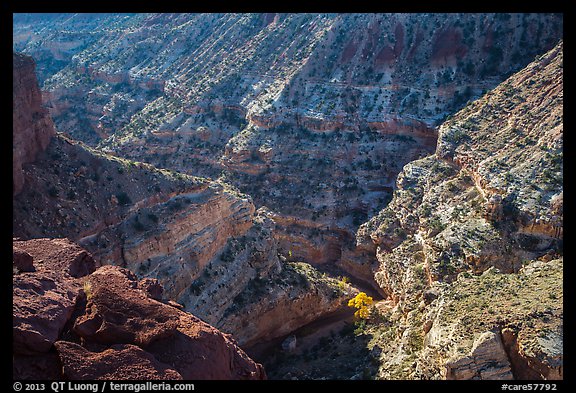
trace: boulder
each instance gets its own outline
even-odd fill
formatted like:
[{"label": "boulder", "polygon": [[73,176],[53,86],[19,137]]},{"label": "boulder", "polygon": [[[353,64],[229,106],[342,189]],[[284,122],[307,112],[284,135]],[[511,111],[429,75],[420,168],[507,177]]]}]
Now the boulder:
[{"label": "boulder", "polygon": [[[52,345],[58,338],[72,314],[76,304],[81,294],[81,286],[76,278],[93,271],[95,267],[95,262],[87,252],[66,239],[36,239],[27,241],[13,240],[13,246],[14,264],[22,273],[13,276],[13,344],[15,353],[30,355],[49,351]],[[30,271],[32,265],[35,271]]]},{"label": "boulder", "polygon": [[147,293],[137,288],[137,283],[133,274],[125,269],[114,266],[104,266],[91,275],[84,285],[88,301],[85,314],[77,319],[73,329],[77,334],[87,341],[105,344],[127,343],[145,347],[155,340],[172,335],[176,332],[178,318],[177,310],[150,298]]},{"label": "boulder", "polygon": [[33,263],[33,258],[31,255],[24,251],[13,248],[13,267],[17,269],[19,273],[20,272],[33,272],[35,269]]},{"label": "boulder", "polygon": [[15,353],[24,354],[33,354],[50,351],[52,344],[56,341],[73,312],[76,303],[81,293],[81,287],[79,283],[65,279],[58,273],[41,272],[39,273],[23,273],[13,276],[13,349]]},{"label": "boulder", "polygon": [[176,371],[165,364],[159,362],[150,354],[136,346],[127,344],[116,344],[101,352],[91,352],[78,344],[65,341],[57,341],[55,345],[62,364],[64,376],[72,380],[100,380],[104,379],[115,380],[182,380],[181,375]]}]

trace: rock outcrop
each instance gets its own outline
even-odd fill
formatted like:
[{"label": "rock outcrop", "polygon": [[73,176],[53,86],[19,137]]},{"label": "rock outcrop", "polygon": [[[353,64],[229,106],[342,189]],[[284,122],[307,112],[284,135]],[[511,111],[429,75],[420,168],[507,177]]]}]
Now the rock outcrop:
[{"label": "rock outcrop", "polygon": [[95,261],[85,250],[65,239],[37,239],[26,241],[14,241],[14,254],[21,256],[24,252],[33,258],[34,272],[13,271],[13,302],[14,379],[25,379],[33,375],[37,379],[266,379],[265,373],[261,365],[254,362],[239,348],[233,339],[188,313],[152,298],[140,288],[134,274],[125,269],[113,266],[96,267]]},{"label": "rock outcrop", "polygon": [[[288,266],[279,260],[274,221],[264,210],[257,212],[251,198],[220,179],[215,181],[157,168],[152,165],[102,154],[62,134],[57,134],[36,160],[25,167],[24,172],[28,180],[27,187],[13,199],[13,234],[23,239],[41,237],[67,237],[90,251],[100,265],[121,265],[147,281],[143,286],[155,298],[181,302],[186,310],[233,335],[243,344],[261,337],[281,336],[286,328],[274,330],[278,325],[262,322],[246,313],[234,315],[234,299],[258,280],[276,280]],[[257,299],[282,313],[289,313],[295,303],[287,300],[296,297],[315,299],[318,305],[312,313],[300,312],[285,327],[296,328],[345,304],[347,291],[338,291],[335,297],[331,289],[318,291],[311,276],[302,275],[301,280],[294,283],[298,288],[280,287]],[[14,265],[20,272],[34,269],[25,253],[15,254]],[[255,297],[243,305],[248,306],[257,301]],[[338,285],[335,279],[329,283],[334,287]],[[96,188],[99,192],[85,192]]]},{"label": "rock outcrop", "polygon": [[[279,337],[284,336],[324,316],[347,308],[347,301],[359,291],[349,284],[321,273],[312,266],[302,262],[297,263],[287,263],[279,273],[272,274],[267,277],[255,279],[233,298],[231,306],[218,324],[224,330],[234,332],[240,343],[247,347]],[[246,323],[246,317],[254,316],[254,323]]]},{"label": "rock outcrop", "polygon": [[17,195],[23,188],[25,179],[22,166],[35,160],[38,154],[48,147],[51,138],[55,133],[54,126],[47,109],[43,106],[41,93],[35,75],[35,62],[31,57],[18,53],[13,53],[13,195]]},{"label": "rock outcrop", "polygon": [[[407,164],[399,176],[393,200],[382,212],[360,228],[357,238],[359,244],[374,243],[379,266],[374,272],[376,280],[394,304],[388,316],[398,325],[397,339],[392,346],[382,342],[380,378],[519,379],[562,379],[562,330],[563,170],[563,42],[557,46],[480,99],[468,105],[440,127],[436,154]],[[391,326],[382,326],[383,331],[388,332]]]},{"label": "rock outcrop", "polygon": [[467,380],[476,378],[483,380],[492,380],[513,379],[508,356],[506,352],[499,332],[488,331],[481,334],[473,343],[470,352],[467,356],[455,359],[451,359],[446,366],[446,379],[451,380]]},{"label": "rock outcrop", "polygon": [[94,260],[83,250],[78,246],[66,240],[35,239],[28,241],[14,241],[14,257],[19,260],[24,253],[29,257],[34,270],[29,269],[21,271],[15,266],[13,278],[13,343],[15,353],[27,355],[44,352],[48,352],[54,343],[58,339],[71,316],[81,296],[82,286],[75,278],[81,277],[94,271],[96,266]]}]

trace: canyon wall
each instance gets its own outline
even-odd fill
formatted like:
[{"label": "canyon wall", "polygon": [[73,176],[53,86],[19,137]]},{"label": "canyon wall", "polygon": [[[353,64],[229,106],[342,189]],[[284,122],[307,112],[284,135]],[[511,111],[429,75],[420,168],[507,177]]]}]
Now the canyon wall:
[{"label": "canyon wall", "polygon": [[[143,14],[52,17],[44,21],[16,14],[14,46],[41,58],[44,96],[59,129],[77,139],[59,133],[49,145],[35,150],[35,162],[24,165],[18,175],[27,182],[14,200],[14,237],[68,237],[90,250],[98,261],[126,266],[141,278],[156,278],[164,286],[166,296],[205,321],[234,335],[242,346],[278,337],[342,307],[357,289],[320,271],[351,275],[373,286],[386,301],[378,304],[379,322],[369,327],[380,379],[433,379],[562,378],[562,294],[563,195],[562,44],[554,47],[563,34],[562,14],[499,14]],[[92,29],[94,33],[80,44],[74,30]]]},{"label": "canyon wall", "polygon": [[[154,278],[163,286],[165,298],[183,303],[181,307],[218,327],[224,327],[244,344],[262,337],[278,337],[288,332],[243,313],[236,315],[233,311],[238,305],[233,301],[237,295],[250,292],[250,287],[265,282],[273,283],[285,277],[292,268],[279,259],[273,221],[265,210],[256,210],[251,198],[223,181],[215,181],[157,168],[151,165],[103,154],[63,134],[53,135],[46,149],[38,153],[35,160],[21,169],[27,181],[21,192],[13,198],[13,235],[22,239],[45,237],[66,237],[86,248],[100,264],[121,266],[135,273],[140,278]],[[293,288],[279,287],[269,293],[261,293],[258,299],[247,296],[244,308],[260,307],[257,303],[268,303],[278,311],[288,312],[298,303],[289,301],[296,296],[313,300],[319,305],[314,312],[303,312],[286,327],[299,327],[317,317],[343,306],[352,289],[348,284],[340,290],[336,279],[321,280],[323,291],[318,291],[314,274],[303,273],[316,271],[311,268],[298,275]],[[33,106],[21,105],[15,108],[15,118],[26,118]],[[29,87],[15,83],[15,96],[21,95]],[[29,67],[27,78],[35,82],[33,68]],[[22,130],[15,127],[15,134]]]},{"label": "canyon wall", "polygon": [[[104,144],[117,147],[127,142],[126,138],[139,137],[162,128],[173,128],[187,119],[179,116],[182,112],[210,113],[219,108],[241,108],[249,122],[268,128],[287,118],[314,130],[357,127],[364,122],[375,124],[390,121],[418,120],[430,125],[437,125],[445,116],[499,83],[503,77],[524,66],[538,54],[551,48],[562,35],[562,15],[509,13],[393,14],[277,14],[270,23],[264,14],[78,14],[47,18],[18,14],[14,16],[14,49],[36,56],[49,71],[41,76],[44,90],[58,95],[52,102],[57,109],[62,97],[69,97],[76,105],[76,113],[55,117],[62,131],[82,133],[92,143],[98,140],[95,130],[105,129],[116,136]],[[87,122],[93,131],[82,131],[74,127],[77,122]],[[56,48],[66,52],[61,66],[53,66],[54,58],[62,58]],[[161,107],[165,116],[154,116]]]},{"label": "canyon wall", "polygon": [[[535,56],[551,48],[562,35],[562,14],[305,14],[295,14],[171,14],[99,15],[93,20],[95,34],[82,45],[73,45],[70,37],[70,62],[45,79],[42,87],[58,127],[77,138],[123,157],[197,176],[224,179],[252,197],[256,207],[266,206],[279,217],[276,234],[281,252],[313,264],[332,263],[365,280],[370,280],[370,266],[378,263],[371,253],[356,250],[354,239],[358,226],[378,213],[390,201],[398,173],[405,164],[430,154],[436,149],[437,127],[446,117],[530,62]],[[17,21],[14,28],[20,34],[14,44],[33,55],[39,48],[65,44],[67,31],[83,30],[91,21],[75,16],[38,23],[37,27]],[[41,27],[51,32],[42,36],[27,37],[25,33]],[[363,259],[363,263],[349,263],[354,259]]]},{"label": "canyon wall", "polygon": [[22,191],[25,180],[22,166],[35,160],[37,155],[46,148],[51,138],[55,133],[54,126],[47,109],[43,107],[42,96],[34,73],[35,63],[32,58],[15,52],[13,58],[13,139],[13,196]]},{"label": "canyon wall", "polygon": [[393,325],[380,325],[380,335],[392,334],[392,326],[398,339],[390,345],[381,340],[380,378],[513,379],[563,379],[563,298],[562,276],[563,256],[563,47],[561,43],[480,99],[468,105],[440,127],[436,154],[407,164],[399,175],[393,201],[357,232],[357,243],[374,243],[379,266],[374,271],[375,279],[391,300],[387,312]]}]

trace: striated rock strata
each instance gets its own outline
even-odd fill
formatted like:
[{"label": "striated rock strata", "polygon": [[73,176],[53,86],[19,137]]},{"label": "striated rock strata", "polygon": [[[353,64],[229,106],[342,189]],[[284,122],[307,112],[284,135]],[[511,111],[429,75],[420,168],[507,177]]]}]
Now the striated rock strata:
[{"label": "striated rock strata", "polygon": [[[56,134],[44,152],[38,154],[36,162],[28,164],[23,170],[27,184],[13,200],[13,234],[23,239],[42,237],[66,237],[86,248],[100,264],[114,264],[128,269],[141,278],[156,280],[165,288],[161,294],[150,284],[155,297],[181,302],[186,310],[236,336],[243,343],[263,337],[284,335],[285,330],[243,313],[234,316],[234,298],[257,280],[276,280],[288,266],[279,259],[274,220],[263,210],[256,212],[252,199],[220,179],[215,181],[157,168],[151,165],[103,154],[63,134]],[[299,297],[315,299],[320,306],[310,313],[301,312],[286,326],[299,327],[309,322],[316,316],[331,312],[338,307],[344,307],[349,288],[337,291],[335,296],[331,289],[316,292],[313,277],[303,274],[295,289]],[[292,288],[283,286],[258,299],[287,314],[294,303],[287,300],[295,297]],[[30,270],[30,260],[23,254],[15,258],[15,265],[22,271]],[[18,111],[25,112],[30,108],[23,105]],[[329,285],[337,288],[337,280],[332,280]],[[248,298],[248,305],[257,300]]]},{"label": "striated rock strata", "polygon": [[562,304],[563,196],[563,43],[561,43],[477,101],[469,104],[440,127],[436,154],[407,164],[397,179],[397,189],[390,205],[358,230],[357,243],[375,245],[379,266],[374,273],[376,280],[392,302],[386,312],[393,325],[380,325],[380,336],[394,334],[396,339],[388,343],[377,339],[374,344],[381,347],[379,378],[518,379],[557,379],[563,377],[563,308]]}]

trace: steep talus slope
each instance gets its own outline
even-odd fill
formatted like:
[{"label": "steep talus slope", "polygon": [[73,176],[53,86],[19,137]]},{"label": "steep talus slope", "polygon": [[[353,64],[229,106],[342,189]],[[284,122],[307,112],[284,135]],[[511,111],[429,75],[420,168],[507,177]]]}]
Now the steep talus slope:
[{"label": "steep talus slope", "polygon": [[[36,155],[35,160],[23,166],[22,172],[25,186],[13,200],[13,235],[22,239],[45,237],[66,237],[88,249],[99,263],[117,265],[130,269],[139,276],[158,279],[165,289],[164,297],[180,301],[186,310],[238,337],[241,345],[262,336],[273,337],[287,333],[244,312],[239,317],[230,311],[239,305],[232,303],[236,296],[263,282],[271,284],[290,275],[293,268],[279,260],[274,232],[274,223],[263,209],[257,212],[251,198],[223,182],[200,178],[104,154],[59,133],[51,137],[47,148]],[[253,307],[261,308],[261,302],[285,313],[300,305],[293,298],[311,299],[321,305],[312,313],[299,313],[288,326],[298,327],[343,306],[352,288],[339,289],[337,279],[325,280],[318,287],[313,274],[301,273],[294,288],[280,287],[269,293],[260,294],[258,302],[249,298],[243,305],[245,311]],[[27,118],[27,111],[41,109],[41,102],[38,106],[15,105],[14,119]],[[37,84],[29,86],[15,83],[15,97],[21,94],[20,88],[39,96]],[[40,123],[34,123],[42,136],[44,123],[41,116]],[[28,67],[29,79],[34,80],[33,68]],[[23,141],[35,145],[35,139],[31,137]],[[20,147],[29,150],[24,143]]]},{"label": "steep talus slope", "polygon": [[[266,375],[261,365],[251,360],[231,338],[193,316],[159,300],[160,285],[147,279],[138,281],[132,272],[116,266],[99,266],[87,252],[67,239],[36,239],[25,241],[14,241],[13,305],[14,379],[54,379],[84,380],[107,379],[145,380],[150,379],[265,379]],[[26,269],[19,263],[23,258],[29,260]]]},{"label": "steep talus slope", "polygon": [[375,244],[380,265],[375,274],[376,280],[393,302],[385,313],[392,323],[373,326],[374,344],[382,348],[380,378],[519,379],[563,378],[562,234],[563,218],[563,42],[480,99],[468,105],[441,126],[436,154],[407,164],[398,178],[398,188],[391,203],[358,231],[357,242]]}]

